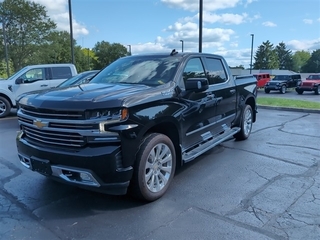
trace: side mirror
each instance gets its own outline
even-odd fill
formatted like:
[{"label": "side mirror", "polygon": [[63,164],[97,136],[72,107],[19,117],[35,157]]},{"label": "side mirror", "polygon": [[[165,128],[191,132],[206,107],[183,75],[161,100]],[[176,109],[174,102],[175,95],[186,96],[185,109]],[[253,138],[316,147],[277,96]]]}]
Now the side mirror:
[{"label": "side mirror", "polygon": [[16,85],[17,84],[20,84],[24,82],[22,78],[19,78],[15,80]]},{"label": "side mirror", "polygon": [[207,78],[190,78],[186,80],[185,85],[187,91],[202,92],[208,89],[209,88],[209,84]]}]

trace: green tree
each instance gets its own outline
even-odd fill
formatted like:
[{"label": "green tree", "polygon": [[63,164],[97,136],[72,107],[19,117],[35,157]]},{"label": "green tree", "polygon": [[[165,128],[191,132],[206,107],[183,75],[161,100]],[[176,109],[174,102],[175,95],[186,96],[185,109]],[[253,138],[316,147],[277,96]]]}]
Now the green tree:
[{"label": "green tree", "polygon": [[31,60],[31,64],[48,63],[67,63],[71,61],[70,39],[70,35],[69,32],[65,31],[51,31],[53,32],[49,33],[45,40],[43,40],[43,43],[37,47],[37,52],[35,53],[35,57]]},{"label": "green tree", "polygon": [[100,42],[97,42],[92,50],[97,58],[94,61],[94,68],[97,69],[101,69],[108,65],[114,61],[121,57],[127,56],[128,52],[126,47],[118,43],[109,44],[111,43],[104,41]]},{"label": "green tree", "polygon": [[255,61],[253,65],[253,69],[278,69],[279,67],[278,59],[277,55],[273,46],[273,44],[271,44],[269,40],[268,41],[261,43],[263,44],[259,46],[257,51],[256,52],[254,57]]},{"label": "green tree", "polygon": [[293,70],[293,59],[292,52],[291,50],[287,50],[285,43],[282,42],[278,44],[275,49],[276,54],[277,54],[279,66],[279,69]]},{"label": "green tree", "polygon": [[308,60],[306,64],[302,67],[302,71],[306,73],[316,73],[320,72],[320,49],[317,49],[312,52],[311,56]]},{"label": "green tree", "polygon": [[33,58],[38,46],[43,43],[43,42],[51,32],[56,28],[56,24],[48,17],[44,6],[27,0],[5,0],[0,3],[0,15],[2,18],[3,25],[5,29],[8,47],[9,57],[13,65],[14,71],[18,70],[28,63],[29,60]]},{"label": "green tree", "polygon": [[301,72],[304,65],[306,65],[307,62],[311,56],[309,52],[307,51],[301,50],[303,51],[298,51],[293,54],[293,71],[297,72]]}]

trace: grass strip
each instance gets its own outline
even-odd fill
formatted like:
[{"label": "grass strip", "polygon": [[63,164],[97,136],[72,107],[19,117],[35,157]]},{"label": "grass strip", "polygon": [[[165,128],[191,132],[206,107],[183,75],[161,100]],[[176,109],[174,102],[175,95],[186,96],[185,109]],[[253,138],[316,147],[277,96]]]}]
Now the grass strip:
[{"label": "grass strip", "polygon": [[320,102],[315,102],[302,100],[292,99],[278,98],[262,97],[258,97],[257,99],[257,103],[258,105],[271,106],[284,107],[295,108],[314,109],[320,109]]}]

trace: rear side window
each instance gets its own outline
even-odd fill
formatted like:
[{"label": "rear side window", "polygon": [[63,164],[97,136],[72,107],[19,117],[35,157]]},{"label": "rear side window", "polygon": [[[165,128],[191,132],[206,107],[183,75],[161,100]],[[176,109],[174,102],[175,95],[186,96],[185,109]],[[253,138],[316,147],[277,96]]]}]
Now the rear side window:
[{"label": "rear side window", "polygon": [[216,84],[223,83],[227,81],[227,77],[224,66],[220,59],[216,58],[206,58],[207,72],[208,77],[210,86],[212,84]]},{"label": "rear side window", "polygon": [[72,73],[70,67],[53,67],[51,68],[52,70],[52,79],[66,79],[72,77]]}]

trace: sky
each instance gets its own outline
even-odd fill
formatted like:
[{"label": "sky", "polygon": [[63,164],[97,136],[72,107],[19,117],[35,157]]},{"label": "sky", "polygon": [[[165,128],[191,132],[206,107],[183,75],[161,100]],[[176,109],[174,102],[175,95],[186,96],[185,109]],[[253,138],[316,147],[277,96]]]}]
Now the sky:
[{"label": "sky", "polygon": [[[320,49],[320,0],[203,0],[202,52],[218,54],[224,56],[231,67],[242,65],[248,68],[250,63],[252,39],[253,41],[253,56],[260,45],[268,40],[275,46],[282,42],[286,44],[288,50],[294,52],[303,50],[312,52],[313,50]],[[71,0],[73,34],[78,44],[84,48],[93,48],[97,42],[106,41],[110,43],[120,43],[129,49],[130,44],[132,54],[159,52],[170,52],[174,49],[181,53],[183,40],[184,52],[199,52],[199,0]],[[57,23],[57,29],[70,31],[68,0],[32,0],[45,6],[48,12],[49,17]]]}]

